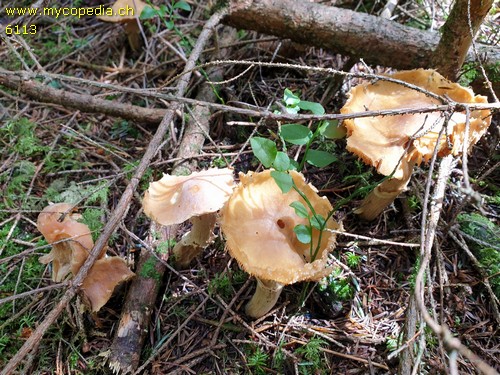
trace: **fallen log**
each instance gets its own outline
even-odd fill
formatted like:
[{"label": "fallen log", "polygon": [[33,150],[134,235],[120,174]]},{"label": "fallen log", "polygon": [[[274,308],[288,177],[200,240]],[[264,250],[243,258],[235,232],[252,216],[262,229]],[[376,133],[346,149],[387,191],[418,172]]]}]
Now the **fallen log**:
[{"label": "fallen log", "polygon": [[[334,7],[298,0],[229,0],[229,13],[222,22],[239,29],[246,29],[290,39],[296,42],[323,48],[332,52],[363,59],[368,64],[387,66],[399,69],[410,69],[431,66],[432,55],[440,40],[439,32],[425,31],[402,25],[384,18]],[[478,44],[478,53],[487,66],[500,62],[500,48]],[[466,61],[476,60],[470,50]]]}]

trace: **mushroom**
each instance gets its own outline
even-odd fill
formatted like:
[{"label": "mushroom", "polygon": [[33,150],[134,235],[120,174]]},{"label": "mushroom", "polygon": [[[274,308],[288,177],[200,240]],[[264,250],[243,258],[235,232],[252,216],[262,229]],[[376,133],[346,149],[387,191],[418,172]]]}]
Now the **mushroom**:
[{"label": "mushroom", "polygon": [[[409,182],[414,165],[419,165],[422,161],[429,162],[436,146],[439,156],[460,154],[464,146],[466,115],[455,111],[449,119],[445,134],[437,144],[438,135],[445,122],[445,116],[440,112],[436,112],[379,117],[368,117],[343,120],[347,131],[347,149],[357,155],[367,164],[375,167],[379,173],[388,177],[369,194],[356,212],[364,219],[372,220],[404,190]],[[422,108],[441,104],[438,100],[415,90],[393,82],[380,80],[374,83],[364,83],[351,89],[348,100],[340,112],[344,114],[358,113],[368,110],[396,110],[402,108]],[[417,69],[397,72],[389,77],[412,84],[440,96],[445,96],[458,103],[487,103],[487,97],[476,95],[471,90],[449,81],[434,70]],[[469,151],[486,131],[491,121],[491,114],[489,110],[475,110],[470,112],[470,123],[467,142]],[[452,146],[448,148],[448,140]]]},{"label": "mushroom", "polygon": [[[141,45],[140,33],[139,18],[143,10],[148,4],[140,0],[117,0],[111,8],[113,15],[105,15],[97,16],[97,18],[104,22],[119,23],[123,24],[131,48],[135,51],[139,50]],[[122,13],[126,14],[121,15]]]},{"label": "mushroom", "polygon": [[[297,201],[307,205],[303,198],[294,190],[283,193],[273,179],[270,170],[258,173],[240,174],[240,184],[221,211],[221,229],[226,239],[228,250],[244,270],[257,278],[256,292],[246,307],[247,315],[256,318],[266,314],[275,305],[284,285],[307,280],[316,281],[329,274],[332,270],[327,264],[328,252],[335,247],[335,235],[330,231],[326,230],[321,233],[321,240],[319,244],[320,232],[312,228],[312,243],[320,246],[315,258],[311,252],[310,244],[301,243],[293,229],[298,225],[308,225],[308,220],[297,215],[290,204]],[[320,197],[312,185],[306,183],[303,175],[295,171],[289,171],[295,185],[307,198],[317,214],[327,217],[332,210],[330,202],[324,197]],[[340,225],[330,218],[326,224],[326,229],[338,229]]]},{"label": "mushroom", "polygon": [[207,170],[193,173],[187,176],[176,176],[165,174],[162,179],[151,183],[145,194],[143,205],[145,214],[158,223],[165,226],[179,224],[189,219],[192,224],[192,230],[187,232],[175,246],[173,252],[176,264],[181,268],[187,267],[194,258],[210,243],[213,229],[216,222],[216,213],[224,204],[232,193],[234,184],[233,171],[227,168],[222,169],[212,168]]},{"label": "mushroom", "polygon": [[82,284],[82,289],[84,297],[87,299],[87,303],[91,306],[93,312],[99,311],[107,302],[111,297],[116,286],[122,282],[127,281],[135,275],[128,267],[124,259],[117,256],[112,256],[99,259],[95,262]]},{"label": "mushroom", "polygon": [[[87,225],[76,221],[77,215],[71,213],[73,209],[72,205],[65,203],[61,203],[46,206],[39,215],[37,221],[37,227],[49,244],[52,244],[52,248],[49,254],[40,257],[39,261],[44,264],[52,263],[52,277],[53,281],[58,282],[62,281],[69,273],[76,274],[85,261],[94,245],[90,231]],[[104,256],[104,250],[100,257]]]},{"label": "mushroom", "polygon": [[[48,243],[53,245],[49,254],[40,257],[39,261],[44,264],[51,262],[53,267],[52,276],[53,281],[60,282],[70,273],[76,275],[88,256],[94,245],[90,231],[87,225],[76,221],[77,215],[71,214],[73,206],[66,203],[61,203],[46,206],[39,215],[37,221],[37,227]],[[128,269],[124,259],[117,257],[104,258],[106,249],[103,249],[98,259],[90,270],[82,285],[82,290],[86,301],[94,312],[98,311],[110,298],[115,287],[121,282],[129,279],[135,274]]]}]

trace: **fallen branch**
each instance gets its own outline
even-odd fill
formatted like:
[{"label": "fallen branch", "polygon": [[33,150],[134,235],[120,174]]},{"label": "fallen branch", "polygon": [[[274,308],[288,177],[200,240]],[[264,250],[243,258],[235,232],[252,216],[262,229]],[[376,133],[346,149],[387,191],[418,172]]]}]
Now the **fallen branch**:
[{"label": "fallen branch", "polygon": [[[392,67],[398,69],[409,69],[432,66],[432,54],[439,42],[439,33],[419,30],[379,17],[344,9],[298,0],[230,0],[229,5],[229,14],[222,22],[239,29],[246,29],[290,39],[296,42],[324,48],[334,53],[363,58],[366,63]],[[478,45],[479,56],[485,59],[485,65],[491,65],[500,61],[500,48],[483,45]],[[469,52],[467,60],[475,60],[475,56]]]},{"label": "fallen branch", "polygon": [[[347,118],[356,118],[378,116],[386,116],[406,114],[423,113],[438,111],[462,111],[464,107],[470,110],[487,109],[500,110],[500,103],[474,104],[453,103],[419,108],[402,108],[395,110],[366,111],[352,114],[343,114],[331,113],[323,115],[306,114],[298,115],[283,113],[276,113],[268,109],[252,106],[244,108],[209,102],[141,89],[136,89],[55,74],[44,73],[12,72],[0,68],[0,84],[12,82],[12,78],[31,82],[29,86],[18,86],[21,88],[33,86],[33,90],[22,92],[41,103],[53,103],[43,96],[31,97],[31,93],[44,92],[47,88],[54,95],[52,99],[54,103],[62,103],[67,93],[62,90],[56,90],[32,80],[37,77],[56,79],[109,89],[120,92],[129,93],[146,97],[206,107],[225,112],[237,114],[243,116],[265,118],[278,121],[302,121],[343,120]],[[195,70],[228,65],[253,65],[257,67],[271,67],[285,69],[298,69],[306,71],[319,72],[330,75],[337,74],[348,77],[385,80],[396,82],[405,86],[417,89],[414,85],[379,75],[363,73],[349,73],[328,68],[313,67],[295,64],[273,63],[253,61],[222,60],[201,64],[190,70],[178,75],[176,79]],[[79,94],[73,97],[73,102],[64,102],[65,107],[104,113],[97,107],[86,108],[84,104],[93,98],[89,95]],[[118,108],[124,104],[113,101],[105,101],[106,110],[114,107]],[[167,110],[159,109],[153,109],[131,106],[133,108],[141,108],[149,119],[148,111],[158,111],[165,114]],[[130,119],[135,117],[124,110],[123,113],[109,113],[112,115]],[[160,122],[162,117],[158,119],[156,115],[151,115],[151,121],[156,118]],[[444,98],[437,96],[438,99],[446,101]]]},{"label": "fallen branch", "polygon": [[[72,285],[65,293],[59,302],[56,306],[39,325],[14,356],[10,360],[0,374],[5,375],[11,374],[14,370],[41,339],[45,333],[56,320],[78,291],[83,281],[104,247],[107,245],[109,239],[127,212],[130,202],[142,176],[143,176],[151,161],[158,151],[170,126],[170,124],[177,112],[181,108],[181,104],[177,102],[172,102],[157,130],[150,142],[134,174],[122,195],[114,210],[96,242],[89,256],[73,280]],[[190,70],[196,65],[196,59],[199,55],[205,42],[200,35],[184,70]],[[191,75],[186,73],[180,80],[177,86],[177,95],[182,96],[186,91]],[[220,11],[212,16],[204,27],[213,27],[218,24],[224,12]]]},{"label": "fallen branch", "polygon": [[[150,251],[145,250],[140,253],[140,261],[136,271],[137,276],[132,283],[127,296],[118,328],[110,350],[109,363],[110,368],[116,373],[131,373],[137,370],[143,345],[149,329],[152,313],[160,290],[160,286],[167,266]],[[182,161],[171,171],[173,175],[193,172],[197,166],[191,161],[192,157],[199,154],[205,141],[206,136],[209,132],[209,125],[210,111],[207,107],[195,106],[187,124],[186,130],[182,138],[177,155]],[[157,243],[164,243],[177,232],[177,226],[163,227],[151,222],[150,235],[146,242],[149,248],[155,248]],[[198,100],[213,101],[217,99],[210,85],[204,82],[197,96]],[[198,40],[199,44],[202,40],[206,43],[214,28],[216,19],[211,19],[206,25]],[[220,66],[207,71],[211,80],[222,80],[223,70]],[[191,55],[190,59],[195,56]]]},{"label": "fallen branch", "polygon": [[161,122],[166,113],[166,109],[154,109],[146,108],[124,103],[97,98],[91,95],[74,93],[50,87],[32,80],[23,79],[22,77],[14,74],[9,74],[4,71],[0,71],[0,85],[27,95],[30,99],[45,103],[51,103],[70,108],[75,108],[84,112],[99,113],[148,124],[157,124]]}]

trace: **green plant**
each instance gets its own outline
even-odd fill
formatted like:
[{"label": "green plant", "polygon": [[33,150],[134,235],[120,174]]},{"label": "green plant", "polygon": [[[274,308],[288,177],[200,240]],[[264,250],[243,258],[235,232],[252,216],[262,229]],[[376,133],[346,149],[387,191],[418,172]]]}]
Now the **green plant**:
[{"label": "green plant", "polygon": [[10,340],[8,336],[4,334],[1,334],[0,337],[0,356],[4,350],[8,345]]},{"label": "green plant", "polygon": [[335,303],[339,301],[345,301],[349,300],[353,297],[354,293],[354,288],[349,278],[344,275],[341,268],[337,267],[326,277],[322,279],[318,282],[317,289],[320,294],[330,303]]},{"label": "green plant", "polygon": [[299,368],[301,373],[306,374],[313,373],[317,373],[321,370],[322,366],[321,366],[323,357],[321,349],[328,344],[322,339],[318,337],[314,336],[303,346],[299,348],[294,353],[301,356],[308,362],[303,362],[299,363]]},{"label": "green plant", "polygon": [[461,230],[465,235],[471,249],[476,256],[480,264],[488,275],[490,284],[495,294],[500,298],[500,248],[498,245],[500,242],[500,228],[484,216],[474,213],[470,214],[460,214],[457,218]]},{"label": "green plant", "polygon": [[111,139],[118,139],[126,137],[131,137],[137,139],[141,134],[136,127],[132,126],[129,121],[123,120],[115,121],[110,131]]},{"label": "green plant", "polygon": [[188,50],[191,49],[193,44],[189,38],[176,26],[176,21],[180,18],[177,11],[183,10],[181,11],[191,12],[191,7],[188,2],[183,0],[177,1],[173,0],[167,4],[162,4],[158,7],[148,6],[144,8],[140,16],[140,20],[148,20],[153,18],[159,16],[168,30],[172,30],[181,38],[180,45]]},{"label": "green plant", "polygon": [[47,151],[48,147],[41,144],[40,140],[35,135],[36,124],[26,118],[22,117],[15,120],[9,121],[2,127],[0,129],[0,136],[7,141],[12,152],[16,152],[25,157],[30,157],[36,154]]},{"label": "green plant", "polygon": [[[321,121],[314,132],[306,126],[298,124],[286,124],[281,126],[278,134],[283,150],[279,151],[276,143],[269,139],[261,137],[253,137],[250,141],[253,153],[266,168],[273,168],[271,175],[284,194],[293,189],[299,194],[306,204],[296,200],[290,205],[298,216],[307,219],[308,225],[300,224],[295,227],[294,231],[299,241],[305,244],[310,244],[310,257],[313,262],[318,253],[323,231],[333,211],[326,218],[316,213],[307,197],[297,187],[288,171],[293,170],[302,170],[306,163],[320,168],[325,167],[337,160],[335,156],[328,152],[311,148],[316,140],[321,137],[334,139],[340,136],[338,124],[333,122]],[[318,103],[304,101],[286,88],[283,101],[287,112],[295,114],[302,110],[307,110],[319,115],[325,114],[325,109]],[[290,158],[287,153],[287,144],[306,147],[300,163]],[[312,241],[312,232],[313,228],[320,232],[318,242],[315,246]]]},{"label": "green plant", "polygon": [[361,260],[361,256],[359,256],[352,252],[347,252],[346,254],[345,252],[346,261],[347,265],[351,268],[355,268],[359,265]]},{"label": "green plant", "polygon": [[211,296],[218,294],[224,299],[227,299],[232,293],[232,284],[230,279],[227,273],[216,273],[213,278],[208,285],[208,291]]},{"label": "green plant", "polygon": [[419,209],[421,205],[420,200],[417,195],[412,195],[408,197],[408,203],[409,207],[411,210],[415,210]]},{"label": "green plant", "polygon": [[402,336],[398,337],[391,336],[386,339],[386,347],[389,352],[393,352],[397,350],[401,345],[401,337]]},{"label": "green plant", "polygon": [[268,373],[266,370],[267,363],[269,359],[269,355],[263,351],[258,346],[254,352],[247,356],[247,366],[251,369],[251,373],[258,375],[264,375]]},{"label": "green plant", "polygon": [[416,278],[420,268],[421,260],[420,256],[417,256],[414,266],[412,267],[412,271],[410,276],[408,280],[408,282],[412,292],[415,290],[416,282]]}]

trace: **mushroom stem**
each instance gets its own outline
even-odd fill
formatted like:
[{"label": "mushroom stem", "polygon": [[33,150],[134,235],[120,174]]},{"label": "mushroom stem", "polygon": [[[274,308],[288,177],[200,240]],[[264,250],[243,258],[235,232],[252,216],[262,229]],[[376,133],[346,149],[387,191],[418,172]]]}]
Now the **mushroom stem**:
[{"label": "mushroom stem", "polygon": [[368,195],[364,200],[359,208],[355,210],[355,213],[359,215],[362,219],[370,221],[373,220],[405,190],[410,180],[414,164],[412,161],[408,163],[403,163],[403,176],[401,179],[391,178],[385,180],[377,186]]},{"label": "mushroom stem", "polygon": [[216,213],[211,213],[193,217],[189,220],[192,224],[191,231],[187,232],[173,248],[173,252],[177,268],[184,268],[188,267],[192,260],[200,254],[205,247],[209,244],[216,221],[217,216]]},{"label": "mushroom stem", "polygon": [[249,302],[246,306],[245,311],[247,315],[253,318],[258,318],[266,314],[273,308],[277,301],[283,289],[283,285],[275,281],[265,280],[256,277],[257,285],[255,293]]},{"label": "mushroom stem", "polygon": [[137,19],[133,19],[128,21],[124,23],[124,29],[128,39],[129,44],[133,51],[137,51],[140,50],[142,43],[139,24]]}]

